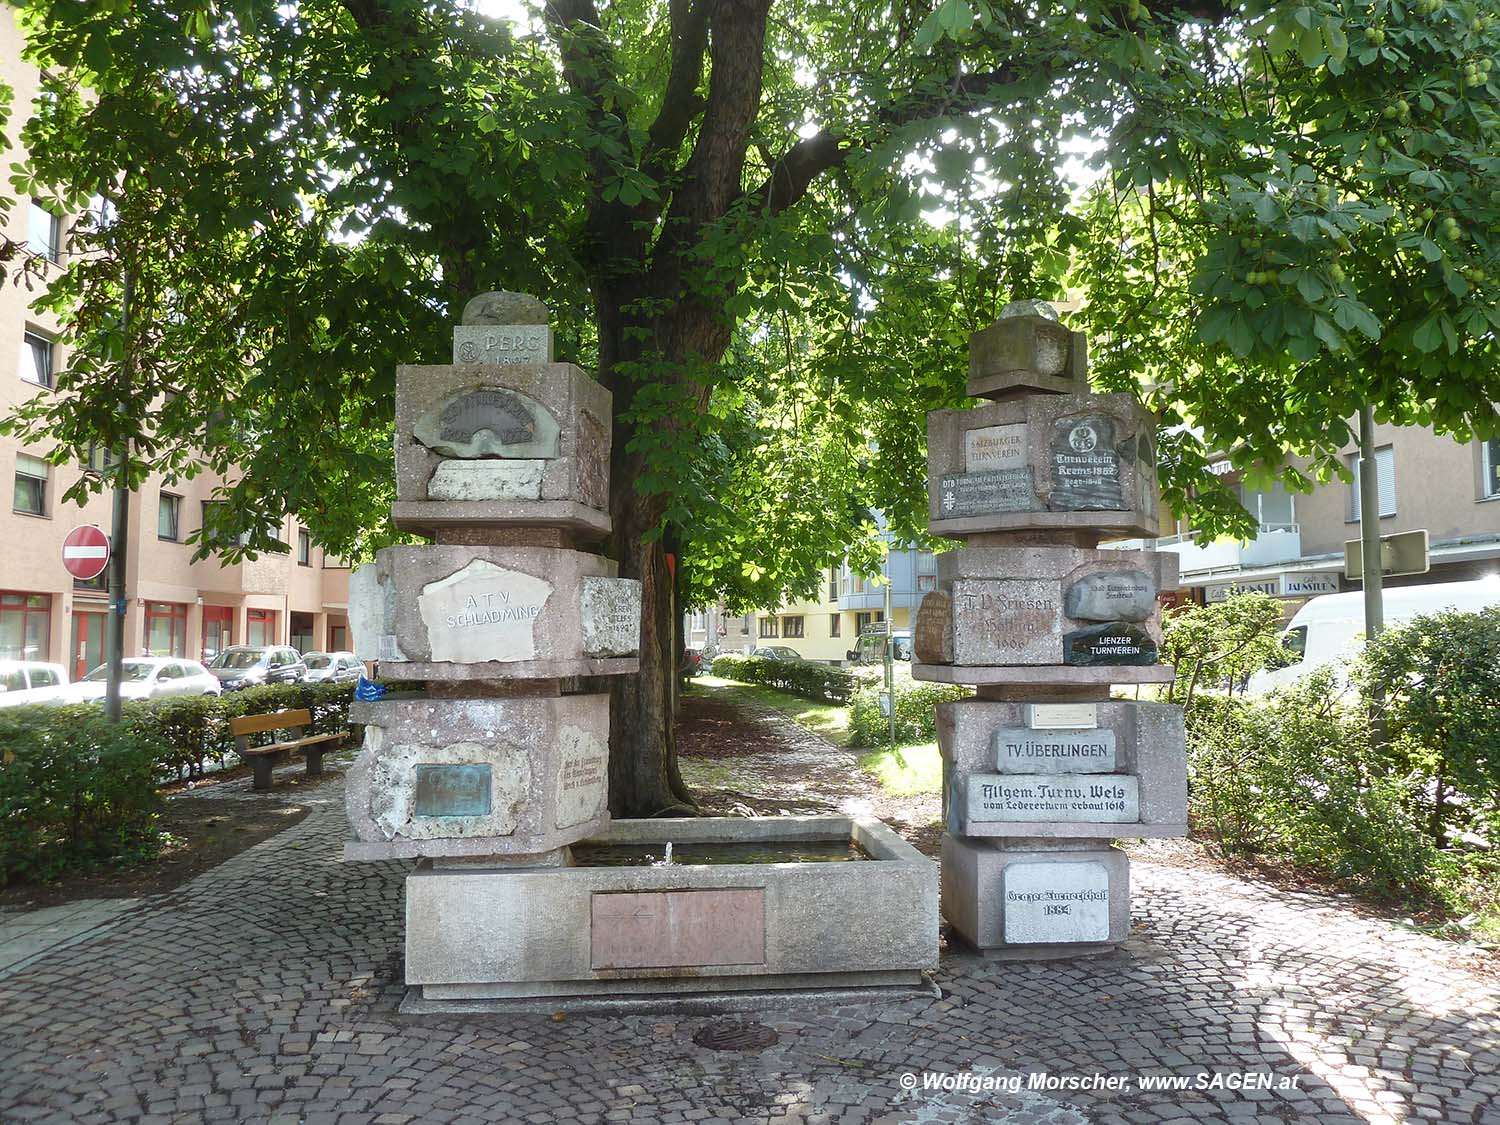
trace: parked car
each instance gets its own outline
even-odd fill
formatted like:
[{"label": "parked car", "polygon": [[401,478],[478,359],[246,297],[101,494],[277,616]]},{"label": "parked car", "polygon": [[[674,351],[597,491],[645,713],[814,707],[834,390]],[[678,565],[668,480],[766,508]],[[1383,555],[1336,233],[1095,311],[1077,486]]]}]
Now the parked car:
[{"label": "parked car", "polygon": [[0,662],[0,707],[10,707],[41,703],[62,703],[68,701],[68,681],[65,669],[60,665],[30,661],[6,660]]},{"label": "parked car", "polygon": [[352,652],[339,651],[337,652],[313,652],[304,654],[303,659],[307,670],[304,678],[304,682],[354,682],[365,672],[364,664]]},{"label": "parked car", "polygon": [[792,648],[785,646],[766,646],[753,648],[747,655],[757,658],[772,660],[797,662],[805,659]]},{"label": "parked car", "polygon": [[307,666],[296,649],[285,646],[252,646],[238,645],[223,649],[208,666],[226,692],[269,683],[298,683],[306,677]]},{"label": "parked car", "polygon": [[[883,665],[885,658],[885,646],[887,639],[887,634],[883,632],[869,632],[861,635],[856,642],[856,647],[847,653],[850,663],[858,665]],[[898,630],[890,635],[893,660],[908,662],[912,660],[912,638],[909,630]]]},{"label": "parked car", "polygon": [[[123,659],[121,675],[121,699],[143,700],[182,696],[219,695],[222,689],[216,677],[199,662],[179,658],[142,657]],[[102,701],[107,692],[108,664],[103,664],[93,669],[71,688],[71,699],[80,702]]]},{"label": "parked car", "polygon": [[[1249,680],[1248,695],[1259,695],[1294,683],[1322,666],[1333,665],[1340,672],[1359,652],[1365,640],[1364,591],[1315,596],[1296,611],[1282,637],[1282,644],[1291,661],[1287,666],[1255,673]],[[1383,618],[1387,626],[1400,626],[1417,617],[1452,609],[1473,612],[1500,604],[1500,577],[1472,581],[1384,587],[1382,600]]]}]

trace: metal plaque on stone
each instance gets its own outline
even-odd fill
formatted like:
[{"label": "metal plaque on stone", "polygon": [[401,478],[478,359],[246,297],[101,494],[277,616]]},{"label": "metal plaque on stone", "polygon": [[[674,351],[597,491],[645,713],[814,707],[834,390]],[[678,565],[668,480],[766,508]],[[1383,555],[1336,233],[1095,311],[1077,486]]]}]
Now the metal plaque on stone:
[{"label": "metal plaque on stone", "polygon": [[988,514],[1040,510],[1040,502],[1033,487],[1030,469],[1025,467],[943,475],[940,482],[940,509],[944,518],[955,518]]},{"label": "metal plaque on stone", "polygon": [[491,766],[487,764],[419,764],[416,768],[416,779],[413,814],[417,816],[444,817],[462,817],[485,816],[491,812]]},{"label": "metal plaque on stone", "polygon": [[1158,662],[1158,649],[1155,641],[1147,630],[1139,624],[1116,622],[1081,629],[1066,633],[1063,638],[1064,664],[1075,666],[1096,666],[1117,665],[1138,666],[1151,665]]},{"label": "metal plaque on stone", "polygon": [[1091,510],[1123,510],[1125,506],[1122,484],[1120,452],[1116,449],[1116,421],[1106,415],[1084,415],[1058,419],[1055,423],[1051,452],[1052,486],[1050,505],[1054,510],[1086,511]]}]

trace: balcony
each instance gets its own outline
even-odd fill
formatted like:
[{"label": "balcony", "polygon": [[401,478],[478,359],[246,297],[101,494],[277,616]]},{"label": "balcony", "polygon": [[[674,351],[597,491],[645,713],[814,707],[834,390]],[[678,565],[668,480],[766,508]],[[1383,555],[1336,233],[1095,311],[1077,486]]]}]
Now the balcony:
[{"label": "balcony", "polygon": [[1181,574],[1195,576],[1215,572],[1277,565],[1301,559],[1300,527],[1295,524],[1263,524],[1256,537],[1246,542],[1224,539],[1200,543],[1196,533],[1160,538],[1155,541],[1156,549],[1179,554]]}]

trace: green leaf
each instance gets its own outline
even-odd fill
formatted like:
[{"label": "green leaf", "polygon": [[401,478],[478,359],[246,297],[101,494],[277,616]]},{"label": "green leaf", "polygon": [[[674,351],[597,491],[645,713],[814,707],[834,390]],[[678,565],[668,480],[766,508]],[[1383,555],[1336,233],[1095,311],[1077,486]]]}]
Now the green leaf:
[{"label": "green leaf", "polygon": [[1434,316],[1424,321],[1413,333],[1413,344],[1420,352],[1427,353],[1434,352],[1442,341],[1442,330],[1438,317]]}]

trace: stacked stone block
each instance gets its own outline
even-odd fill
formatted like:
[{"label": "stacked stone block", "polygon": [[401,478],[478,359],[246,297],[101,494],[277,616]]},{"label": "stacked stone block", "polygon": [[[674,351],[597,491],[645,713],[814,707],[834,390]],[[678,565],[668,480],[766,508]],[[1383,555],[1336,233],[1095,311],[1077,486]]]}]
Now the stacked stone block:
[{"label": "stacked stone block", "polygon": [[640,587],[592,549],[608,532],[611,395],[578,366],[552,362],[552,337],[543,303],[521,294],[485,294],[471,301],[455,334],[454,364],[399,367],[396,384],[396,527],[434,539],[430,544],[388,547],[351,576],[350,615],[357,655],[376,663],[381,679],[421,683],[425,687],[355,704],[353,719],[366,725],[365,743],[349,779],[347,810],[357,840],[346,847],[347,860],[420,858],[425,876],[440,878],[448,867],[555,867],[567,862],[566,846],[599,833],[607,824],[609,698],[599,678],[638,670]]},{"label": "stacked stone block", "polygon": [[1172,671],[1159,663],[1161,592],[1177,588],[1176,557],[1153,552],[1098,549],[1102,539],[1156,536],[1160,530],[1153,419],[1129,394],[1093,394],[1088,387],[1086,338],[1061,324],[1051,307],[1035,301],[1009,305],[995,324],[971,337],[969,395],[991,401],[971,409],[932,412],[928,423],[930,531],[966,545],[939,557],[937,588],[919,606],[914,635],[914,679],[976,685],[976,698],[938,706],[938,732],[944,767],[943,913],[966,942],[999,956],[1028,957],[1103,951],[1124,940],[1129,928],[1129,864],[1112,839],[1186,834],[1185,737],[1180,709],[1164,704],[1110,699],[1111,686],[1167,683]]}]

